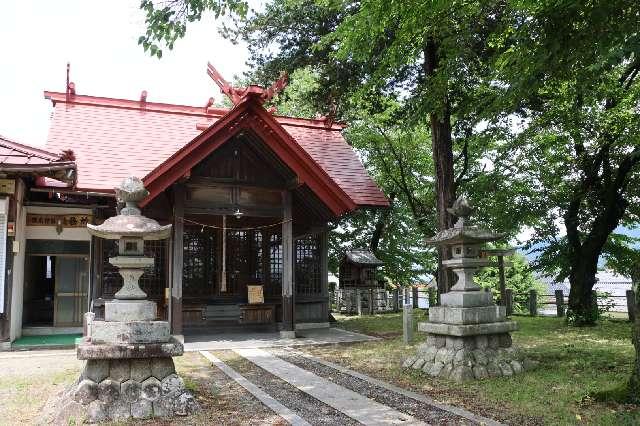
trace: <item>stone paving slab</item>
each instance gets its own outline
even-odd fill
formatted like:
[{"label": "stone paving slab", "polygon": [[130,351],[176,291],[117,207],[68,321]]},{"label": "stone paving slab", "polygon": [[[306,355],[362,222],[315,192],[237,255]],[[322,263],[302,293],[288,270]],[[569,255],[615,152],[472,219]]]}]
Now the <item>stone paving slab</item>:
[{"label": "stone paving slab", "polygon": [[230,367],[221,360],[209,352],[200,350],[200,354],[212,363],[216,367],[253,395],[260,401],[284,419],[290,424],[294,426],[311,426],[308,422],[290,410],[250,381]]},{"label": "stone paving slab", "polygon": [[304,357],[321,364],[375,385],[425,403],[435,407],[452,413],[482,425],[491,426],[502,426],[502,424],[492,419],[474,414],[464,409],[439,402],[422,394],[401,388],[394,385],[353,370],[338,364],[328,361],[298,350],[290,350],[293,354]]},{"label": "stone paving slab", "polygon": [[376,402],[348,389],[331,382],[297,366],[276,357],[268,352],[258,348],[236,348],[235,352],[267,371],[279,377],[297,388],[354,419],[366,425],[404,424],[409,425],[422,425],[426,424],[413,417]]},{"label": "stone paving slab", "polygon": [[193,336],[185,336],[184,351],[219,350],[230,350],[244,348],[263,348],[293,346],[316,345],[359,342],[378,340],[379,338],[335,328],[303,330],[296,331],[299,337],[294,339],[281,339],[279,332],[262,332],[246,333],[248,332],[210,334]]}]

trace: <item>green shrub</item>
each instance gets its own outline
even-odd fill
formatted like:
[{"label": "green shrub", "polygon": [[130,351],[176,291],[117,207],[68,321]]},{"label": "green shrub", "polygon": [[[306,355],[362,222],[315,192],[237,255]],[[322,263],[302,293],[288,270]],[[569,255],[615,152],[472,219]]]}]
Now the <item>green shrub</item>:
[{"label": "green shrub", "polygon": [[[513,290],[513,308],[515,313],[524,313],[528,311],[529,290],[536,290],[538,294],[538,305],[540,306],[544,302],[541,296],[547,293],[548,289],[543,283],[536,279],[528,262],[523,255],[517,253],[512,256],[505,258],[505,263],[511,263],[511,266],[505,266],[505,287]],[[484,268],[479,272],[475,276],[476,283],[482,287],[491,289],[495,300],[500,300],[499,277],[499,271],[497,267],[492,266]]]}]

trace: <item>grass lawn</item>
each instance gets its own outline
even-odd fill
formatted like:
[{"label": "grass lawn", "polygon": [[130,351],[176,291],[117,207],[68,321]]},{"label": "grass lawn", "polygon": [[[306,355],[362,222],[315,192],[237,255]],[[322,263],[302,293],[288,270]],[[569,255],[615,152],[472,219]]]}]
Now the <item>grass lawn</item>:
[{"label": "grass lawn", "polygon": [[[416,334],[414,344],[406,347],[402,342],[402,314],[381,315],[357,317],[338,316],[339,327],[354,331],[382,336],[385,340],[347,345],[335,345],[310,349],[314,354],[409,388],[423,392],[441,401],[465,407],[472,411],[514,424],[561,424],[640,425],[640,411],[638,406],[599,402],[593,397],[597,392],[612,389],[625,382],[630,372],[633,359],[633,349],[630,339],[630,324],[622,321],[604,320],[598,326],[590,328],[567,328],[561,318],[514,316],[521,329],[513,334],[514,343],[527,351],[529,357],[540,362],[539,369],[510,378],[496,378],[462,384],[435,379],[421,372],[404,371],[399,367],[404,358],[415,353],[417,345],[425,339],[422,333]],[[415,315],[424,318],[424,312]]]}]

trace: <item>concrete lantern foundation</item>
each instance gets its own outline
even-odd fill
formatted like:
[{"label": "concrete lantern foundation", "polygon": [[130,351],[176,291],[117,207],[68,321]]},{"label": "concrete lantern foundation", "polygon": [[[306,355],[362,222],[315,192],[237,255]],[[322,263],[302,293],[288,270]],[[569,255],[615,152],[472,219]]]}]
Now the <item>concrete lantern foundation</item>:
[{"label": "concrete lantern foundation", "polygon": [[66,423],[65,419],[69,414],[69,409],[73,408],[73,417],[78,424],[82,422],[96,423],[106,421],[119,421],[157,417],[184,416],[194,413],[199,409],[197,401],[185,388],[182,378],[176,373],[172,357],[156,357],[158,358],[94,359],[86,361],[82,374],[74,384],[56,398],[48,402],[52,414],[42,420],[48,423]]},{"label": "concrete lantern foundation", "polygon": [[[513,347],[510,332],[517,330],[517,324],[506,319],[504,307],[494,305],[488,292],[475,290],[477,300],[481,293],[488,306],[465,307],[443,306],[429,308],[429,322],[418,323],[418,330],[427,333],[427,341],[419,346],[416,355],[406,358],[402,367],[420,370],[429,375],[459,382],[490,377],[511,376],[534,367],[535,363],[531,362],[520,352]],[[470,290],[464,294],[471,294]]]}]

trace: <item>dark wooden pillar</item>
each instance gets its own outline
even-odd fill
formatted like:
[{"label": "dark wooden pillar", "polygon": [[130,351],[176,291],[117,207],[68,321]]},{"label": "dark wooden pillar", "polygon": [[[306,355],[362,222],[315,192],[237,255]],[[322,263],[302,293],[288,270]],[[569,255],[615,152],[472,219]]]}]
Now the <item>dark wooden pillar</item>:
[{"label": "dark wooden pillar", "polygon": [[286,338],[295,338],[295,301],[294,276],[294,254],[293,237],[292,206],[291,193],[288,191],[283,191],[283,205],[282,246],[283,269],[282,280],[282,324],[281,337]]},{"label": "dark wooden pillar", "polygon": [[322,292],[322,296],[326,298],[327,302],[326,307],[323,314],[323,321],[329,321],[329,314],[331,307],[331,302],[329,299],[328,267],[328,234],[325,228],[320,233],[320,277]]},{"label": "dark wooden pillar", "polygon": [[184,224],[183,220],[184,216],[185,188],[180,183],[173,186],[174,195],[173,214],[174,218],[173,225],[172,256],[172,265],[171,269],[172,273],[171,286],[171,326],[172,334],[179,336],[183,335],[182,300],[182,284],[183,262],[183,238]]},{"label": "dark wooden pillar", "polygon": [[500,300],[500,305],[506,306],[506,285],[504,265],[504,256],[501,254],[499,254],[498,257],[499,280]]}]

